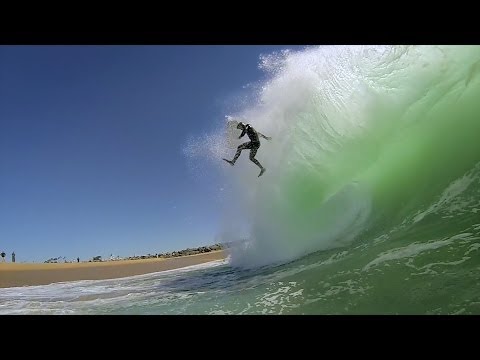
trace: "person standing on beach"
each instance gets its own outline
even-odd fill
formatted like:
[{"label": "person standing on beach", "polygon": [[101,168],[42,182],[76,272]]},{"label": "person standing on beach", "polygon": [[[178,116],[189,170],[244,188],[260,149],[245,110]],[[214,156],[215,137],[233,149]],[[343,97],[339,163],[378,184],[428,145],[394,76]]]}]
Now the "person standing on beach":
[{"label": "person standing on beach", "polygon": [[12,252],[12,256],[11,254],[12,258],[12,263],[15,263],[15,255],[16,257],[15,252]]},{"label": "person standing on beach", "polygon": [[3,250],[0,255],[1,255],[2,259],[2,262],[5,262],[5,258],[6,254]]}]

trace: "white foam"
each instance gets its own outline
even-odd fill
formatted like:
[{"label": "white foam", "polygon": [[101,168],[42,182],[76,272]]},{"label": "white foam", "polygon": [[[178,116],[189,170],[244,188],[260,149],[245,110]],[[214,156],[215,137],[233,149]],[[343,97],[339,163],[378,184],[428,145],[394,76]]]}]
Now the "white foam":
[{"label": "white foam", "polygon": [[168,289],[163,289],[162,285],[172,280],[183,276],[187,273],[225,265],[227,260],[218,260],[210,262],[199,264],[177,269],[116,279],[100,280],[85,280],[52,284],[48,285],[0,289],[0,314],[41,314],[45,313],[52,314],[75,313],[95,313],[99,307],[107,310],[111,308],[119,309],[130,306],[130,304],[145,304],[155,298],[165,296],[164,300],[168,302],[173,295],[177,299],[186,294],[179,294],[169,295]]},{"label": "white foam", "polygon": [[479,177],[480,163],[475,166],[475,167],[460,178],[453,181],[443,192],[437,201],[425,210],[418,213],[413,217],[413,223],[416,223],[424,219],[427,215],[435,213],[441,210],[457,214],[461,211],[470,207],[472,208],[471,212],[476,213],[476,209],[475,206],[479,204],[478,200],[474,197],[467,198],[463,199],[460,197],[475,181],[479,182]]},{"label": "white foam", "polygon": [[378,257],[370,262],[364,266],[363,271],[367,271],[371,268],[388,261],[397,260],[404,258],[409,258],[414,257],[423,252],[433,250],[449,245],[456,241],[462,240],[466,240],[470,241],[478,239],[477,237],[472,237],[472,233],[461,233],[446,239],[434,241],[427,242],[423,243],[415,242],[404,247],[399,248],[395,248],[386,252],[381,253]]}]

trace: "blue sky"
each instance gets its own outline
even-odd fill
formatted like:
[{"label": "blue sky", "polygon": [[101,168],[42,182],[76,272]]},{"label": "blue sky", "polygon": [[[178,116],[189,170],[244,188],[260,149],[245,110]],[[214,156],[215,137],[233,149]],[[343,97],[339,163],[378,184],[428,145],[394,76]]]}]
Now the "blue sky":
[{"label": "blue sky", "polygon": [[290,47],[274,46],[0,46],[0,249],[10,254],[14,250],[18,261],[41,261],[58,256],[86,259],[96,255],[114,255],[127,256],[176,250],[215,243],[220,211],[212,199],[218,186],[216,178],[207,176],[196,177],[189,167],[182,151],[188,138],[206,133],[214,129],[228,112],[232,97],[246,85],[265,77],[258,67],[259,55]]}]

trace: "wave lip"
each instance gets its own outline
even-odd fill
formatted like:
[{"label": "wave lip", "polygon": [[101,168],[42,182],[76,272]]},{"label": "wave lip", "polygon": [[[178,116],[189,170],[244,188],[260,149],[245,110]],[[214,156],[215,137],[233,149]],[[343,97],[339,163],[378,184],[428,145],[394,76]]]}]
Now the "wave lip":
[{"label": "wave lip", "polygon": [[[247,238],[248,242],[232,250],[231,264],[252,266],[292,260],[310,252],[349,244],[362,233],[368,223],[369,234],[375,237],[387,234],[406,219],[414,218],[415,223],[425,222],[438,207],[428,208],[448,186],[480,161],[480,101],[480,46],[431,46],[322,46],[261,56],[260,66],[268,75],[266,80],[254,88],[254,95],[241,111],[232,115],[215,133],[193,143],[205,146],[198,150],[194,145],[189,156],[201,154],[214,163],[224,177],[218,195],[224,202],[221,227],[226,242]],[[256,157],[267,170],[261,178],[257,178],[258,170],[248,159],[248,153],[243,153],[234,167],[226,166],[221,157],[232,158],[235,147],[241,143],[235,129],[227,126],[232,117],[249,123],[263,134],[272,137],[272,141],[262,141]],[[466,179],[448,190],[448,197],[454,196],[468,185]]]}]

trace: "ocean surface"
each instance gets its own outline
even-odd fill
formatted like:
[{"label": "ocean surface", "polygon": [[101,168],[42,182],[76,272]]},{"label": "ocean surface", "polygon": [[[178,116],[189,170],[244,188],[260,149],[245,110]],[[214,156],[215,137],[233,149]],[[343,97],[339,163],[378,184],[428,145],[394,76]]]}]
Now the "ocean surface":
[{"label": "ocean surface", "polygon": [[186,145],[186,158],[217,168],[222,186],[216,199],[224,209],[218,239],[232,245],[228,260],[160,273],[106,281],[84,281],[33,287],[0,289],[0,314],[480,314],[480,46],[323,46],[263,55],[258,61],[266,76],[261,82],[247,85],[248,95],[230,116],[249,123],[273,140],[263,140],[256,157],[268,170],[258,179],[258,169],[243,153],[234,168],[224,164],[221,157],[232,158],[237,144],[235,131],[224,126]]}]

